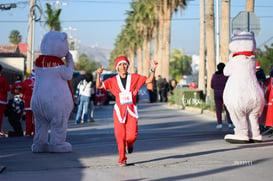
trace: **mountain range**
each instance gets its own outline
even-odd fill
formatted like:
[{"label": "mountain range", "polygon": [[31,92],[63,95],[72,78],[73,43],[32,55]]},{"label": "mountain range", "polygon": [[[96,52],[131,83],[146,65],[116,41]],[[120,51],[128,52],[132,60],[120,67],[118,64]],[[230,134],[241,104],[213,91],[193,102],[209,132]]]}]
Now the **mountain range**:
[{"label": "mountain range", "polygon": [[106,68],[107,68],[109,64],[109,60],[110,54],[112,50],[107,48],[100,47],[96,45],[79,45],[79,55],[84,54],[86,54],[90,59],[100,63]]}]

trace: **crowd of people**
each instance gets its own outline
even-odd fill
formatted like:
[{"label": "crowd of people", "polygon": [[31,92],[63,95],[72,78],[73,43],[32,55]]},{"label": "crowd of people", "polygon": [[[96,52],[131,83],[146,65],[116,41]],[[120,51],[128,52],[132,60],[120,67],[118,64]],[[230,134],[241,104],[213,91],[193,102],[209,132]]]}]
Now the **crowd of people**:
[{"label": "crowd of people", "polygon": [[[136,105],[137,94],[132,94],[129,90],[131,85],[135,85],[137,90],[146,82],[149,93],[150,102],[167,102],[169,94],[173,94],[173,91],[177,84],[175,80],[168,81],[159,75],[157,80],[153,74],[149,78],[136,74],[132,74],[127,73],[129,62],[126,57],[119,57],[116,64],[116,68],[119,73],[118,75],[103,82],[100,78],[103,68],[97,69],[98,77],[94,81],[92,73],[85,73],[77,77],[77,81],[74,81],[75,102],[75,124],[81,124],[91,122],[95,122],[94,117],[94,113],[95,107],[101,108],[105,99],[107,98],[107,94],[106,90],[109,89],[116,97],[116,104],[114,108],[114,116],[115,134],[117,141],[120,157],[119,162],[121,166],[126,166],[126,159],[125,153],[133,153],[133,145],[136,139],[137,131],[136,127],[137,112],[134,107],[130,108],[129,115],[122,113],[128,109],[123,106],[129,104]],[[1,136],[6,136],[10,137],[17,136],[35,136],[35,120],[30,105],[33,88],[35,80],[35,73],[33,70],[30,75],[24,82],[19,74],[17,80],[10,86],[6,78],[1,73],[3,68],[0,64],[0,96],[0,124]],[[228,127],[233,129],[233,124],[223,100],[223,94],[226,83],[228,79],[223,73],[225,66],[224,62],[217,65],[217,71],[213,74],[211,82],[211,87],[214,91],[214,98],[215,102],[217,123],[216,128],[219,129],[223,127],[222,111],[225,110],[227,118]],[[257,79],[265,94],[265,98],[266,102],[263,114],[260,119],[260,124],[269,128],[273,128],[273,66],[270,73],[270,77],[266,78],[262,68],[257,61],[256,66],[256,73]],[[1,129],[4,115],[8,117],[8,121],[14,130],[5,131]],[[25,132],[20,121],[23,119],[25,120]],[[153,69],[152,73],[154,73],[156,66],[156,61],[152,65]],[[12,98],[8,100],[8,92],[12,93]],[[123,130],[128,128],[133,132],[127,133]],[[124,143],[124,135],[128,141]],[[122,89],[122,94],[116,91]],[[136,81],[136,84],[131,83],[130,81]],[[196,88],[196,85],[191,87]]]},{"label": "crowd of people", "polygon": [[[35,122],[32,110],[30,105],[35,79],[35,73],[36,72],[32,71],[30,76],[25,80],[23,82],[21,74],[16,76],[16,81],[10,86],[6,77],[2,75],[2,70],[3,68],[1,64],[0,67],[0,123],[0,136],[10,136],[8,137],[16,136],[34,136],[35,132]],[[2,130],[2,124],[4,115],[8,118],[8,121],[13,129],[14,130]],[[24,134],[21,122],[23,118],[25,121],[25,127],[26,129]],[[8,94],[10,90],[12,96],[8,101]]]},{"label": "crowd of people", "polygon": [[[72,115],[72,117],[76,120],[75,123],[77,124],[81,124],[91,122],[95,122],[94,117],[94,110],[97,108],[102,108],[107,97],[107,92],[103,90],[97,89],[95,85],[97,83],[96,82],[93,77],[92,73],[87,72],[86,74],[83,70],[80,75],[75,75],[74,77],[75,81],[73,82],[74,88],[74,95],[75,99],[74,103],[74,109]],[[75,114],[73,117],[73,113]]]}]

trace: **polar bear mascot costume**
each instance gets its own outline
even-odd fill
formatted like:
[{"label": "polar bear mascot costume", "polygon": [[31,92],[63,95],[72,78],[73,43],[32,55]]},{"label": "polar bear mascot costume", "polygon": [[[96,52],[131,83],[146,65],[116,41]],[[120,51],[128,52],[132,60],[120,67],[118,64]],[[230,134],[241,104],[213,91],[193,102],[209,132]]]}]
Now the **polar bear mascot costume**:
[{"label": "polar bear mascot costume", "polygon": [[[72,56],[69,52],[69,46],[66,33],[54,31],[51,31],[44,35],[40,46],[41,54],[35,61],[35,81],[31,104],[32,109],[35,117],[36,129],[31,151],[35,153],[40,152],[72,152],[72,147],[70,143],[66,142],[66,136],[68,120],[73,107],[73,101],[71,89],[68,80],[72,79],[74,69],[74,65]],[[50,128],[50,139],[48,139],[49,135],[48,132]],[[65,57],[65,61],[61,58]]]},{"label": "polar bear mascot costume", "polygon": [[264,98],[264,94],[257,80],[255,71],[256,62],[254,54],[256,47],[255,37],[253,32],[242,32],[238,30],[233,33],[229,47],[231,54],[228,62],[224,69],[224,75],[229,77],[224,90],[223,97],[224,102],[230,114],[230,116],[235,127],[234,130],[234,134],[229,134],[225,136],[225,141],[232,143],[239,143],[260,142],[262,141],[262,137],[260,133],[258,120],[263,110],[265,101]]}]

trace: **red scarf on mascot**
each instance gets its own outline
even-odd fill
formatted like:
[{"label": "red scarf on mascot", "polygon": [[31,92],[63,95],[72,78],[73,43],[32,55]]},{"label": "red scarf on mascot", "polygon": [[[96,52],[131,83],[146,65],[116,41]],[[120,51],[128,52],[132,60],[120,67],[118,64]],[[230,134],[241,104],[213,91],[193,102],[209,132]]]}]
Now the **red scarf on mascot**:
[{"label": "red scarf on mascot", "polygon": [[[40,55],[36,60],[35,62],[35,66],[43,68],[42,67],[50,68],[48,67],[54,67],[62,65],[64,65],[64,63],[59,57],[53,56],[44,55]],[[73,101],[74,101],[74,98],[71,86],[69,80],[67,80],[68,86],[70,90]]]},{"label": "red scarf on mascot", "polygon": [[254,55],[252,51],[244,51],[240,52],[237,52],[233,53],[232,57],[234,57],[238,55],[241,55],[250,56]]}]

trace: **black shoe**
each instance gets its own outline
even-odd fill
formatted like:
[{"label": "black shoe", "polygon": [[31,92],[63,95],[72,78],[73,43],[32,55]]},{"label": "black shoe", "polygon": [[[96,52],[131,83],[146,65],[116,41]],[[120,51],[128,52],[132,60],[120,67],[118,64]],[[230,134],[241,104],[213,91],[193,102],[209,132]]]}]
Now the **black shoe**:
[{"label": "black shoe", "polygon": [[6,168],[6,167],[1,165],[0,168],[0,173],[2,173]]},{"label": "black shoe", "polygon": [[262,143],[264,141],[260,140],[251,139],[250,138],[249,143]]},{"label": "black shoe", "polygon": [[133,147],[126,147],[127,153],[131,154],[132,152],[133,154]]}]

